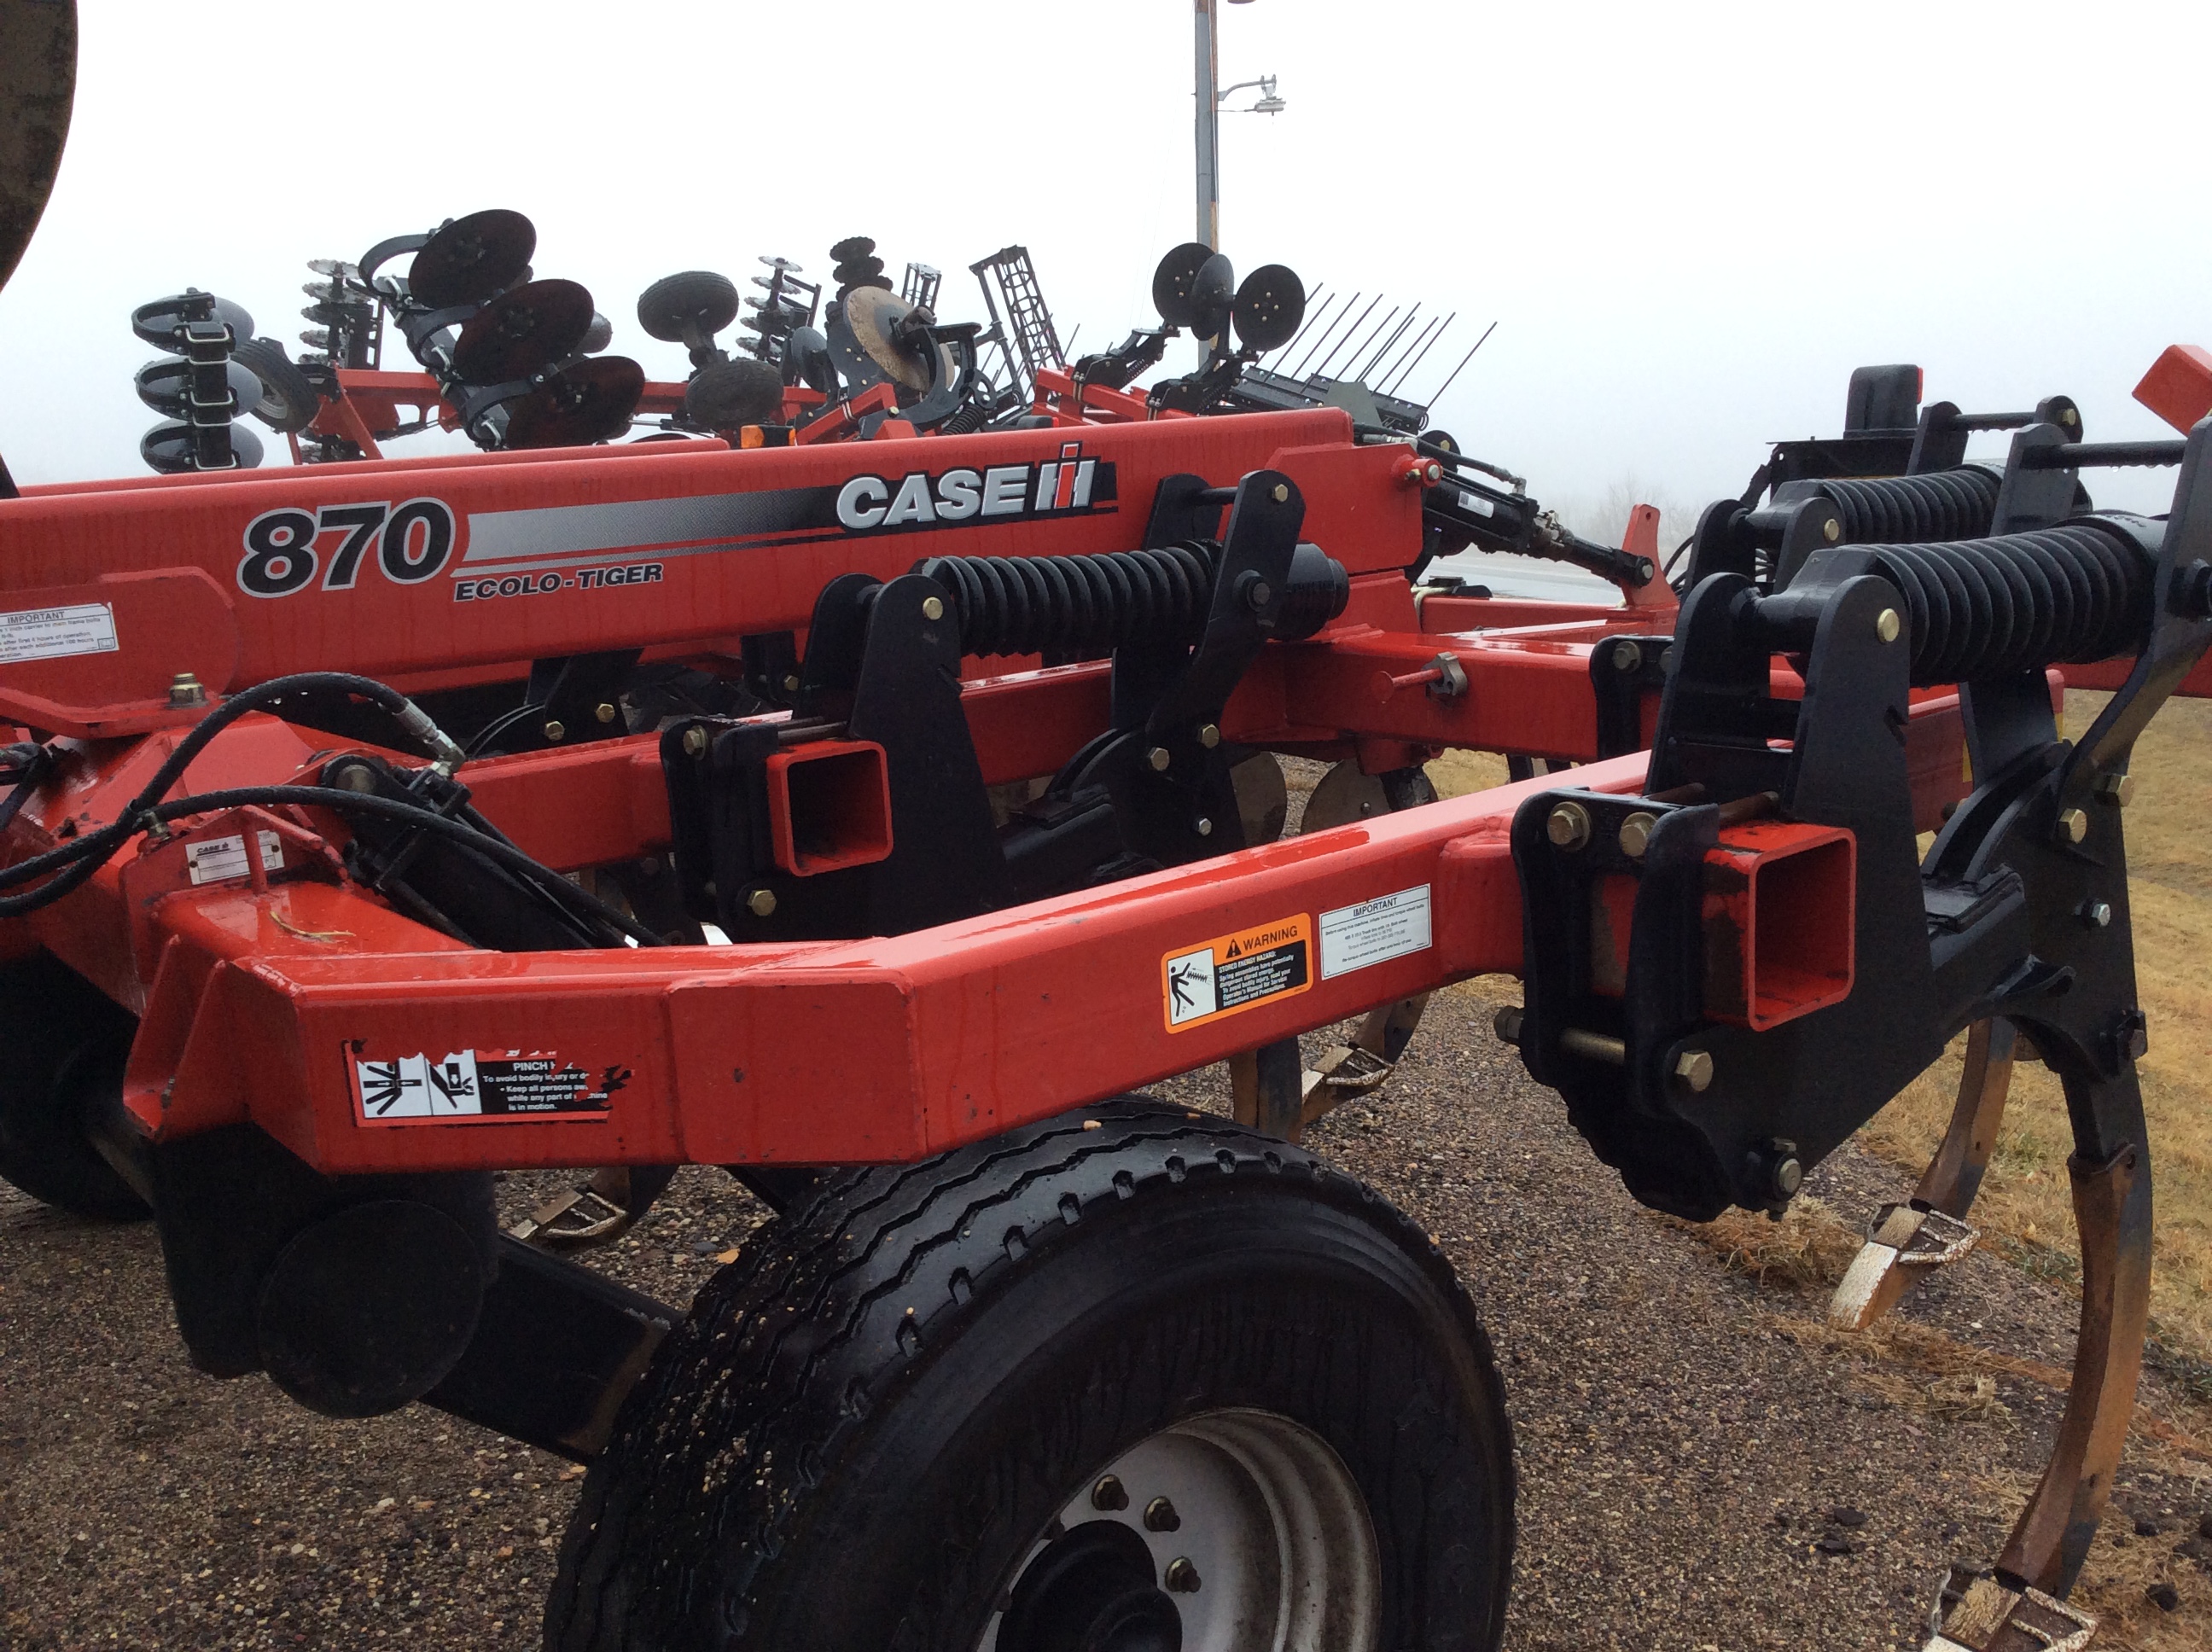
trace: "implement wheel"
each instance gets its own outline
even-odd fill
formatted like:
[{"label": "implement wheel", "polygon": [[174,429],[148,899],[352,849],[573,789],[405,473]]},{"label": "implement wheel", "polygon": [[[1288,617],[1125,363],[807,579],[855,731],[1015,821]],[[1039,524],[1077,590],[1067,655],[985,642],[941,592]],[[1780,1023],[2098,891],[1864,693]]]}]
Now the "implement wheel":
[{"label": "implement wheel", "polygon": [[119,1089],[136,1024],[132,1017],[47,953],[0,966],[0,1178],[46,1204],[78,1215],[112,1220],[140,1219],[149,1214],[148,1207],[94,1147],[85,1129],[88,1108]]},{"label": "implement wheel", "polygon": [[758,1233],[663,1345],[586,1481],[549,1604],[545,1644],[555,1652],[690,1649],[925,1652],[1479,1652],[1498,1644],[1510,1565],[1514,1471],[1500,1385],[1472,1303],[1435,1248],[1396,1210],[1310,1154],[1212,1117],[1139,1097],[1104,1104],[912,1165],[838,1174]]}]

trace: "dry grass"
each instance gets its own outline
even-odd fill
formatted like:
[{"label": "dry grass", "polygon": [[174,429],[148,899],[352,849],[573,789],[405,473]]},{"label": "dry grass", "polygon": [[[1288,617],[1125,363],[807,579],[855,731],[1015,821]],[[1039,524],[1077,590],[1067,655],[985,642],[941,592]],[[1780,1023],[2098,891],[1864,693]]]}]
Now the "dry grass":
[{"label": "dry grass", "polygon": [[[2140,999],[2151,1017],[2151,1051],[2141,1068],[2158,1205],[2153,1286],[2154,1359],[2201,1399],[2212,1400],[2212,701],[2170,701],[2140,742],[2132,768],[2138,787],[2127,815]],[[2066,1163],[2072,1140],[2057,1078],[2038,1063],[2016,1066],[2003,1130],[1972,1217],[1996,1248],[2030,1271],[2061,1279],[2079,1277]],[[1866,1127],[1865,1145],[1900,1166],[1917,1170],[1934,1151],[1950,1115],[1962,1054],[1957,1047]],[[2067,696],[2067,727],[2075,735],[2085,731],[2107,696],[2078,692]]]},{"label": "dry grass", "polygon": [[1709,1224],[1692,1224],[1668,1217],[1654,1217],[1656,1221],[1688,1235],[1718,1254],[1726,1270],[1753,1278],[1759,1284],[1808,1292],[1829,1292],[1839,1283],[1860,1247],[1863,1233],[1848,1224],[1824,1201],[1808,1193],[1796,1199],[1778,1221],[1759,1212],[1733,1208]]}]

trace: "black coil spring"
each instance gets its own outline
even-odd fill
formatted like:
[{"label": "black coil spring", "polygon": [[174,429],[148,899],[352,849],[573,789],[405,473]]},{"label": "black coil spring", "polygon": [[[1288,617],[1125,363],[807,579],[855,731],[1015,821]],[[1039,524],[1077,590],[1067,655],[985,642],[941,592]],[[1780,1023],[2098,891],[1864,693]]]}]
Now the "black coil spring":
[{"label": "black coil spring", "polygon": [[933,578],[951,592],[959,621],[963,653],[972,655],[1021,654],[1092,656],[1107,653],[1139,637],[1196,641],[1204,632],[1221,556],[1218,544],[1194,540],[1155,550],[1042,557],[934,557],[918,563],[913,571]]},{"label": "black coil spring", "polygon": [[2148,626],[2155,562],[2124,529],[2081,519],[2043,531],[1964,542],[1869,546],[1874,568],[1899,588],[1909,606],[1912,683],[1922,686],[1994,678],[2057,663],[2098,661],[2133,647]]},{"label": "black coil spring", "polygon": [[1811,491],[1832,501],[1841,519],[1844,542],[1856,544],[1914,544],[1980,538],[1990,533],[2002,477],[1984,467],[1971,465],[1924,474],[1874,478],[1832,479],[1821,482]]}]

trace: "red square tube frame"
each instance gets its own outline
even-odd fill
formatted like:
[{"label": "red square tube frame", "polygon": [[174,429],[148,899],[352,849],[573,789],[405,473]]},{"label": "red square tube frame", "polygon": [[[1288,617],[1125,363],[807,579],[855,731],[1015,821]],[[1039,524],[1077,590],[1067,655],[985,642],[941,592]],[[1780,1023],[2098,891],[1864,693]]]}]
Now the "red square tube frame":
[{"label": "red square tube frame", "polygon": [[1848,829],[1758,820],[1723,829],[1718,846],[1707,853],[1702,913],[1705,957],[1705,1010],[1713,1020],[1761,1032],[1842,1001],[1850,993],[1855,969],[1855,839]]}]

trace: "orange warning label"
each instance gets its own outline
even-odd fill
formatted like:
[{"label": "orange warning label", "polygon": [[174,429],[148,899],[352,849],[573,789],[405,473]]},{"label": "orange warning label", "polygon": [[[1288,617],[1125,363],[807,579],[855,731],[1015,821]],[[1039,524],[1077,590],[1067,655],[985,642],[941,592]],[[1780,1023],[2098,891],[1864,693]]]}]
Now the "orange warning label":
[{"label": "orange warning label", "polygon": [[1164,956],[1162,963],[1164,1010],[1168,1029],[1176,1032],[1308,990],[1312,983],[1310,920],[1306,914],[1298,914],[1224,936]]}]

